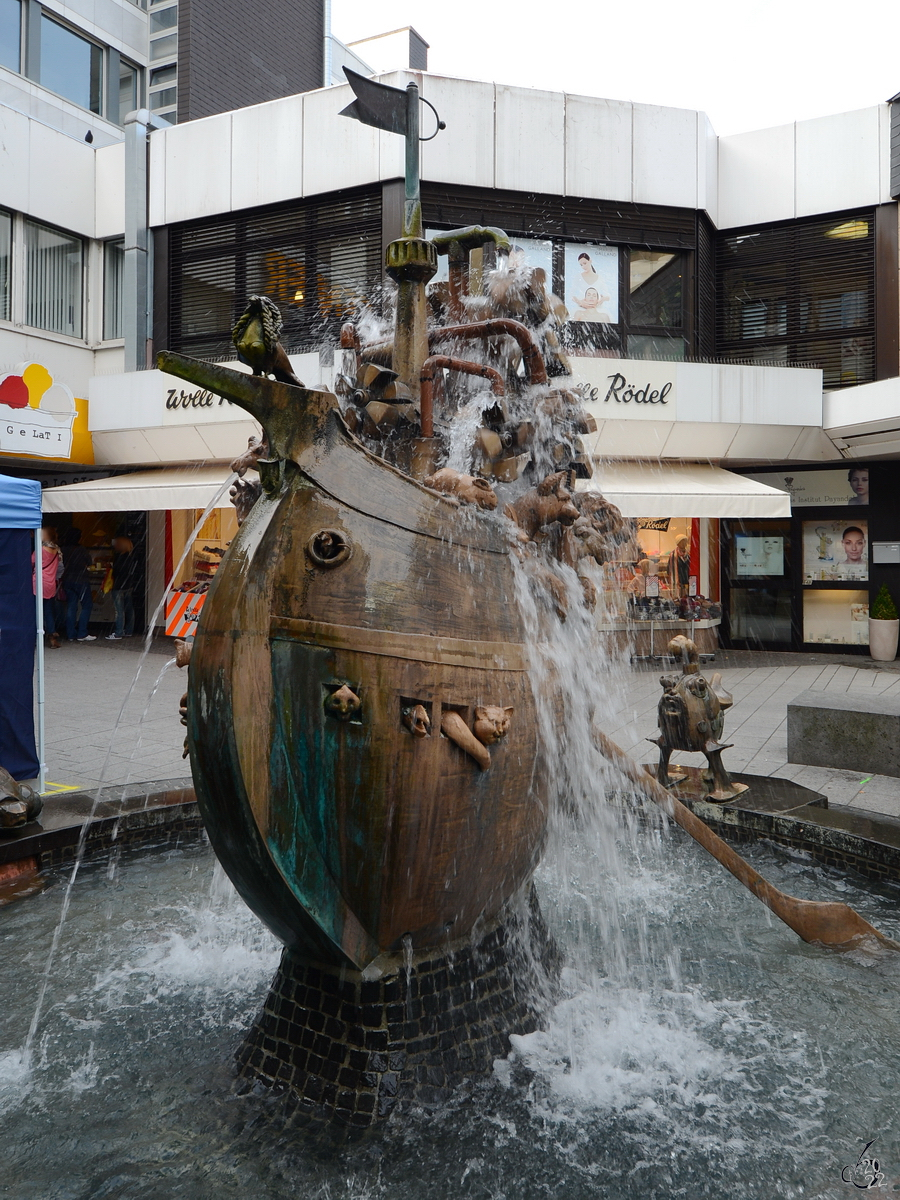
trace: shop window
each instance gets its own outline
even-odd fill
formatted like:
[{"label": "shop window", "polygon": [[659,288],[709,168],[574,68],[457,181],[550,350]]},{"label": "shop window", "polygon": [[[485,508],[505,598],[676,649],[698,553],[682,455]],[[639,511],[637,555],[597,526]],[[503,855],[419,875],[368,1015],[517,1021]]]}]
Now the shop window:
[{"label": "shop window", "polygon": [[128,113],[140,108],[140,73],[138,68],[125,60],[120,58],[119,73],[118,106],[118,124],[123,124]]},{"label": "shop window", "polygon": [[124,238],[104,243],[104,293],[103,316],[103,336],[106,340],[122,338],[124,334],[123,321],[124,251]]},{"label": "shop window", "polygon": [[0,210],[0,319],[8,320],[10,316],[10,296],[12,221],[11,215]]},{"label": "shop window", "polygon": [[40,82],[43,86],[90,111],[99,114],[102,109],[102,77],[103,55],[101,47],[42,14],[40,25]]},{"label": "shop window", "polygon": [[16,72],[21,71],[21,0],[0,0],[0,65]]},{"label": "shop window", "polygon": [[27,325],[76,337],[82,335],[83,244],[81,240],[65,233],[30,221],[25,221],[26,280],[25,303]]}]

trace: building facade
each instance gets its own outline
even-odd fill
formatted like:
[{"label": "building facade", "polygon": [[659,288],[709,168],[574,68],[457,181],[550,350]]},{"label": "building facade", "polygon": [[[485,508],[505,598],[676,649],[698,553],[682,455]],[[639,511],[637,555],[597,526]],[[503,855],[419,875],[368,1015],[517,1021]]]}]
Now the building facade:
[{"label": "building facade", "polygon": [[[677,535],[691,538],[698,591],[724,604],[723,637],[738,645],[827,645],[812,593],[850,592],[856,628],[835,631],[833,645],[858,644],[871,580],[843,563],[845,579],[806,579],[805,520],[790,508],[789,485],[775,480],[780,508],[765,513],[723,481],[711,500],[706,469],[779,477],[847,472],[872,461],[872,528],[863,530],[869,562],[872,538],[884,539],[900,416],[900,332],[897,205],[891,169],[891,130],[896,104],[720,139],[703,114],[418,74],[417,81],[448,127],[423,149],[423,209],[428,229],[484,224],[506,228],[523,263],[540,268],[570,313],[564,332],[576,380],[598,419],[597,480],[648,528],[646,550],[665,560]],[[225,361],[232,357],[229,331],[248,294],[261,291],[277,301],[285,319],[285,343],[306,383],[330,385],[339,324],[381,288],[384,247],[400,230],[403,161],[401,140],[341,117],[350,89],[335,86],[189,121],[150,134],[147,223],[152,230],[152,346]],[[16,365],[50,357],[47,370],[83,404],[93,459],[83,450],[74,473],[144,471],[231,459],[253,427],[242,414],[192,394],[154,370],[124,372],[122,340],[113,339],[114,243],[123,236],[129,170],[123,145],[89,146],[65,140],[74,180],[65,197],[41,194],[49,147],[29,157],[36,186],[14,193],[0,182],[0,247],[7,226],[6,301],[0,291],[0,361]],[[158,544],[150,574],[159,586],[188,531],[148,503],[148,527]],[[837,495],[850,506],[830,514],[832,524],[859,513],[853,492]],[[666,395],[655,407],[627,401],[650,391]],[[34,288],[40,278],[58,299],[42,300]],[[53,323],[52,354],[38,322]],[[397,72],[384,80],[402,87],[409,75]],[[737,571],[750,557],[755,575]]]}]

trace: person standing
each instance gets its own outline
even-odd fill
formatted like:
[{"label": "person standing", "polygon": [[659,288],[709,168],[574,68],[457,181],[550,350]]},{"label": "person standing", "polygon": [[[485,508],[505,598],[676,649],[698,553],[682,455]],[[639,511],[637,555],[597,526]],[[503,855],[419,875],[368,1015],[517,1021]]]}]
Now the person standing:
[{"label": "person standing", "polygon": [[[42,557],[42,600],[44,632],[49,638],[49,647],[60,648],[60,640],[56,628],[56,596],[58,585],[58,575],[60,564],[60,551],[53,539],[51,530],[45,527],[41,529]],[[33,571],[33,593],[36,593],[36,571]],[[32,553],[32,563],[34,567],[35,557]]]},{"label": "person standing", "polygon": [[62,554],[63,571],[61,583],[66,596],[66,632],[68,641],[89,642],[97,639],[88,633],[88,625],[93,603],[89,575],[89,570],[92,560],[88,550],[80,545],[81,531],[72,527],[63,537]]},{"label": "person standing", "polygon": [[112,572],[112,596],[115,609],[115,630],[107,636],[107,640],[120,640],[133,635],[135,616],[134,612],[133,595],[137,580],[138,564],[133,545],[129,538],[120,536],[113,539],[112,546],[114,553]]}]

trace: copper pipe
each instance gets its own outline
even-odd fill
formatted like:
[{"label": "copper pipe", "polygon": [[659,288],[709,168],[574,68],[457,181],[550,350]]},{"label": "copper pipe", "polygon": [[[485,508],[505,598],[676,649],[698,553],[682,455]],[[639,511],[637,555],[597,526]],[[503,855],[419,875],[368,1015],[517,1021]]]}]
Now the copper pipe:
[{"label": "copper pipe", "polygon": [[522,351],[528,382],[534,384],[547,384],[547,374],[542,356],[531,332],[520,322],[509,319],[490,319],[468,324],[436,328],[429,333],[429,349],[441,342],[453,338],[468,340],[503,335],[511,336],[517,341]]},{"label": "copper pipe", "polygon": [[433,438],[433,388],[435,376],[438,370],[446,369],[489,379],[493,395],[502,397],[505,393],[504,381],[500,373],[492,367],[443,355],[434,355],[425,360],[420,375],[420,419],[422,438]]},{"label": "copper pipe", "polygon": [[340,336],[340,347],[343,349],[351,349],[359,353],[360,349],[360,344],[358,332],[355,326],[351,322],[347,322],[341,325]]}]

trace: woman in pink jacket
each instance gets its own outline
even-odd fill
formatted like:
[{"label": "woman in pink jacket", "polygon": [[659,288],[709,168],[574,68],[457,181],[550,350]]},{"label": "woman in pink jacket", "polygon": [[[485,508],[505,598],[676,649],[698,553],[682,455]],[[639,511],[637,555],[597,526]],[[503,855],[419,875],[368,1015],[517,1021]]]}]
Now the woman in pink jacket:
[{"label": "woman in pink jacket", "polygon": [[[51,530],[43,527],[41,531],[42,549],[42,589],[43,621],[45,634],[49,635],[49,647],[60,648],[60,640],[56,628],[56,596],[58,588],[57,577],[60,565],[60,550],[53,540]],[[33,572],[33,592],[36,592],[36,572]],[[34,554],[32,554],[32,562],[34,567]]]}]

